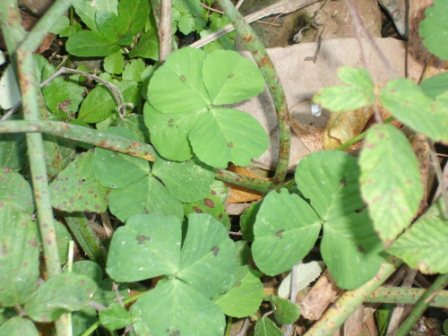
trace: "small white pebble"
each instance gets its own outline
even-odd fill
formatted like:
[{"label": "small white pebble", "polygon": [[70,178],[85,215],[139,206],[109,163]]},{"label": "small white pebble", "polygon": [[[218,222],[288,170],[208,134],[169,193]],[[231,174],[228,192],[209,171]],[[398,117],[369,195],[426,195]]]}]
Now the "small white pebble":
[{"label": "small white pebble", "polygon": [[320,117],[322,112],[322,107],[318,104],[312,104],[311,107],[311,113],[313,116]]}]

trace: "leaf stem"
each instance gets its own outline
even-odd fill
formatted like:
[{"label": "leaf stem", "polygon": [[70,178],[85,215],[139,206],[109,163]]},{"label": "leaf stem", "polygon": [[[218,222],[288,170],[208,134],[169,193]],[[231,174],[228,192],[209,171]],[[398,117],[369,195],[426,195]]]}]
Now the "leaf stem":
[{"label": "leaf stem", "polygon": [[422,294],[416,303],[413,309],[405,321],[401,325],[396,334],[396,336],[407,336],[413,326],[423,314],[430,304],[430,303],[438,293],[440,291],[448,284],[448,274],[443,274],[438,276],[431,286]]},{"label": "leaf stem", "polygon": [[[5,133],[43,133],[53,135],[67,139],[89,144],[103,148],[137,157],[151,162],[155,162],[155,154],[153,149],[150,145],[142,143],[119,136],[86,127],[58,121],[46,121],[38,120],[34,121],[12,120],[0,121],[0,134]],[[272,182],[267,180],[244,176],[225,170],[214,170],[215,178],[221,181],[264,193],[268,192],[273,186]]]},{"label": "leaf stem", "polygon": [[284,90],[279,81],[277,73],[273,64],[262,42],[232,3],[230,0],[217,0],[225,14],[233,24],[237,33],[240,35],[247,48],[252,54],[265,80],[274,102],[274,106],[277,114],[280,141],[278,162],[275,174],[273,180],[274,184],[279,184],[283,183],[287,173],[289,162],[291,140],[291,136],[288,121],[289,117],[289,113]]},{"label": "leaf stem", "polygon": [[388,279],[391,274],[395,271],[399,264],[399,262],[391,258],[391,260],[382,264],[379,271],[373,278],[357,289],[345,292],[330,309],[329,308],[319,321],[314,324],[307,332],[304,336],[322,336],[333,335],[344,322],[371,293],[379,287],[382,283]]},{"label": "leaf stem", "polygon": [[[424,293],[425,293],[426,289],[416,288],[392,287],[380,287],[372,293],[366,298],[365,302],[374,303],[408,304],[414,305]],[[444,308],[448,308],[448,291],[439,291],[429,303],[429,306],[433,307]]]}]

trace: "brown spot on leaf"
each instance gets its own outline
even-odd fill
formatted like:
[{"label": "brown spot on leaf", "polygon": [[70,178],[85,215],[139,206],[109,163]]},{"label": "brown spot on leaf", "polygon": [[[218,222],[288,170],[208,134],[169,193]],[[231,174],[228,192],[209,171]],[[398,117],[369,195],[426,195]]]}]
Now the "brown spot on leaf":
[{"label": "brown spot on leaf", "polygon": [[278,238],[282,239],[283,237],[284,230],[280,230],[275,233],[275,234]]},{"label": "brown spot on leaf", "polygon": [[233,143],[229,141],[228,143],[227,141],[227,147],[232,148],[234,147],[234,144]]},{"label": "brown spot on leaf", "polygon": [[214,256],[217,256],[219,254],[220,250],[218,246],[213,246],[211,250]]},{"label": "brown spot on leaf", "polygon": [[146,236],[142,234],[138,234],[140,235],[137,235],[136,239],[137,239],[138,244],[140,244],[140,245],[145,243],[146,241],[150,241],[150,237]]},{"label": "brown spot on leaf", "polygon": [[184,75],[180,75],[179,78],[182,82],[186,82],[186,77]]},{"label": "brown spot on leaf", "polygon": [[210,198],[205,198],[204,201],[204,205],[210,208],[214,208],[215,206],[215,205],[213,201],[214,200],[208,199]]},{"label": "brown spot on leaf", "polygon": [[202,209],[201,209],[197,206],[193,206],[193,211],[197,213],[202,213],[203,212]]},{"label": "brown spot on leaf", "polygon": [[230,79],[234,77],[236,75],[233,73],[229,73],[227,76],[228,79]]}]

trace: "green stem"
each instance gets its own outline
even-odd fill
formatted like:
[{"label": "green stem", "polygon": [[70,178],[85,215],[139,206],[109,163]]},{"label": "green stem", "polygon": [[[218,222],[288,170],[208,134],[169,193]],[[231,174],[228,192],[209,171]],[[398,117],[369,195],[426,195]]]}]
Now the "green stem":
[{"label": "green stem", "polygon": [[[155,158],[154,152],[151,146],[132,140],[105,132],[98,131],[87,127],[56,121],[23,121],[9,120],[0,122],[0,134],[5,133],[42,133],[56,136],[93,145],[126,154],[153,162]],[[215,178],[221,181],[264,193],[269,191],[272,187],[272,182],[266,180],[243,176],[235,173],[224,170],[215,170]]]},{"label": "green stem", "polygon": [[[425,292],[427,289],[415,288],[391,287],[381,287],[376,290],[370,295],[366,298],[365,302],[374,303],[380,303],[403,304],[409,304],[414,305]],[[429,303],[430,307],[448,308],[448,291],[440,291]]]},{"label": "green stem", "polygon": [[105,265],[106,259],[106,250],[99,239],[95,234],[91,228],[87,220],[83,214],[72,214],[65,216],[65,220],[73,235],[80,246],[89,259],[97,262],[102,265]]},{"label": "green stem", "polygon": [[407,318],[401,325],[396,334],[396,336],[405,336],[409,333],[412,328],[428,307],[433,299],[444,287],[448,285],[448,274],[443,274],[438,276],[431,286],[423,293],[416,303],[413,309],[410,314]]},{"label": "green stem", "polygon": [[385,281],[389,278],[399,264],[396,260],[392,260],[382,264],[378,273],[373,278],[357,289],[345,292],[330,309],[329,308],[319,321],[314,324],[307,332],[304,336],[324,336],[333,335],[345,321],[362,303],[374,291]]},{"label": "green stem", "polygon": [[55,121],[36,121],[32,122],[26,121],[8,121],[0,121],[0,133],[43,133],[94,145],[103,148],[127,154],[144,159],[148,161],[154,161],[155,157],[154,152],[151,146],[105,132],[98,131],[87,127]]},{"label": "green stem", "polygon": [[274,66],[262,42],[232,3],[230,0],[217,0],[225,14],[233,24],[237,33],[240,35],[247,48],[252,54],[265,80],[274,102],[274,106],[277,114],[280,141],[279,152],[279,158],[275,174],[273,180],[275,184],[279,184],[283,182],[287,173],[289,162],[291,140],[291,136],[288,122],[289,114],[287,103],[284,91],[278,79],[278,76]]}]

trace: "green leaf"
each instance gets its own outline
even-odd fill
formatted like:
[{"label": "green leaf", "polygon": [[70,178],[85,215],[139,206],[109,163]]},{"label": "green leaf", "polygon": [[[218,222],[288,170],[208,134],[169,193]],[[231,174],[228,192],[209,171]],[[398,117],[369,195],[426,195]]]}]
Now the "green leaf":
[{"label": "green leaf", "polygon": [[62,314],[79,310],[87,306],[88,303],[96,290],[97,286],[95,282],[86,276],[73,273],[62,273],[51,278],[42,285],[27,301],[24,308],[26,313],[34,320],[40,322],[52,322],[59,318]]},{"label": "green leaf", "polygon": [[55,180],[51,183],[50,188],[52,206],[62,211],[73,212],[78,211],[82,212],[87,211],[99,213],[105,211],[107,207],[107,195],[108,189],[104,187],[96,180],[92,164],[93,155],[91,151],[80,155],[63,170],[58,175]]},{"label": "green leaf", "polygon": [[148,87],[148,99],[149,103],[162,113],[188,113],[205,111],[208,105],[211,103],[202,79],[202,64],[206,54],[202,50],[193,48],[182,48],[172,53],[163,65],[154,72]]},{"label": "green leaf", "polygon": [[[150,172],[150,168],[147,161],[128,155],[100,148],[96,148],[93,156],[92,163],[96,179],[104,186],[113,189],[122,188],[132,184],[148,176]],[[130,139],[137,140],[131,131],[121,127],[110,127],[105,131],[108,133],[124,137]]]},{"label": "green leaf", "polygon": [[103,310],[99,312],[99,319],[101,324],[106,328],[111,331],[123,328],[128,326],[132,324],[132,318],[129,312],[118,303],[113,303],[112,305]]},{"label": "green leaf", "polygon": [[98,283],[102,278],[103,276],[103,272],[100,266],[96,263],[92,261],[88,260],[81,260],[74,263],[73,262],[73,267],[72,272],[79,274],[85,275],[92,279],[93,280]]},{"label": "green leaf", "polygon": [[188,135],[195,123],[196,118],[192,118],[190,114],[169,114],[161,113],[155,109],[149,104],[145,102],[144,109],[145,124],[147,127],[150,134],[151,142],[162,157],[170,160],[183,161],[190,159],[192,156],[192,151],[188,139]]},{"label": "green leaf", "polygon": [[448,91],[448,72],[444,72],[431,77],[425,79],[421,82],[420,86],[424,94],[434,99],[435,98],[439,95],[444,93]]},{"label": "green leaf", "polygon": [[162,181],[172,196],[183,202],[192,202],[203,198],[208,194],[211,185],[214,179],[213,171],[207,170],[191,161],[178,163],[159,159],[154,162],[152,173]]},{"label": "green leaf", "polygon": [[375,229],[382,240],[387,244],[397,237],[404,229],[410,225],[419,208],[420,202],[423,196],[423,188],[420,177],[419,163],[409,142],[403,133],[391,125],[375,125],[368,131],[360,158],[361,174],[360,180],[362,195],[369,206],[368,210],[373,222]]},{"label": "green leaf", "polygon": [[121,51],[116,52],[116,53],[109,55],[104,58],[104,69],[108,72],[112,74],[120,74],[123,72],[124,64],[124,57]]},{"label": "green leaf", "polygon": [[[88,123],[97,123],[103,121],[112,115],[117,108],[117,104],[109,90],[102,86],[96,86],[86,97],[81,105],[78,117],[78,119]],[[114,83],[121,92],[126,103],[135,103],[139,95],[137,82],[127,81],[123,80],[122,82]]]},{"label": "green leaf", "polygon": [[225,208],[224,203],[221,198],[212,187],[212,189],[204,198],[194,202],[190,203],[184,204],[184,212],[186,216],[192,213],[205,213],[210,215],[217,220],[223,224],[225,228],[230,229],[231,223],[228,215]]},{"label": "green leaf", "polygon": [[159,57],[159,42],[157,34],[155,29],[152,27],[142,35],[137,43],[134,48],[130,51],[129,56],[133,58],[139,57],[147,59],[151,59],[157,61]]},{"label": "green leaf", "polygon": [[433,100],[426,96],[418,85],[407,79],[400,79],[389,82],[381,92],[380,99],[382,103],[393,115],[398,120],[417,131],[426,135],[435,141],[441,141],[448,142],[448,132],[445,131],[448,127],[448,104],[442,100],[444,95],[438,96],[439,99]]},{"label": "green leaf", "polygon": [[134,319],[134,326],[135,330],[138,335],[184,335],[207,336],[222,336],[224,333],[225,319],[221,309],[202,294],[183,282],[175,279],[159,282],[156,288],[150,291],[138,300],[131,308],[131,313]]},{"label": "green leaf", "polygon": [[448,248],[447,244],[448,238],[448,221],[443,215],[447,212],[444,210],[445,204],[440,200],[432,205],[428,211],[421,217],[402,235],[398,239],[387,251],[388,252],[400,258],[404,261],[411,267],[425,274],[443,273],[448,273],[448,260],[446,256],[448,252]]},{"label": "green leaf", "polygon": [[274,322],[267,317],[261,317],[257,322],[255,326],[255,329],[254,336],[283,336],[283,332],[276,326]]},{"label": "green leaf", "polygon": [[90,0],[73,0],[73,6],[77,14],[86,25],[92,30],[97,30],[95,19],[97,13],[105,12],[109,12],[117,14],[118,0],[97,0],[93,2]]},{"label": "green leaf", "polygon": [[381,244],[373,229],[373,225],[366,211],[360,193],[358,180],[360,174],[356,159],[345,153],[338,151],[324,151],[311,154],[301,160],[296,170],[295,179],[300,191],[311,203],[323,222],[323,236],[321,248],[322,256],[330,271],[339,286],[346,289],[357,288],[375,275],[382,260],[377,253],[381,250]]},{"label": "green leaf", "polygon": [[[320,220],[314,211],[304,200],[293,194],[289,194],[287,190],[283,189],[280,192],[272,191],[265,197],[256,217],[256,221],[254,227],[254,235],[255,239],[252,248],[253,257],[255,262],[259,269],[268,275],[274,276],[289,269],[300,260],[305,257],[314,245],[317,239],[321,227]],[[282,216],[278,216],[281,212]]]},{"label": "green leaf", "polygon": [[123,24],[121,28],[122,38],[128,36],[131,38],[136,34],[142,31],[149,16],[149,5],[148,1],[144,0],[120,0],[118,12]]},{"label": "green leaf", "polygon": [[222,224],[209,215],[201,214],[191,214],[189,217],[188,228],[185,240],[183,243],[180,264],[180,270],[176,276],[206,296],[211,298],[227,290],[233,285],[234,279],[234,274],[238,265],[237,264],[236,250],[233,241],[228,237],[228,233]]},{"label": "green leaf", "polygon": [[256,219],[256,216],[259,210],[262,203],[262,202],[258,201],[251,204],[242,214],[240,218],[240,226],[243,239],[250,242],[254,240],[254,236],[253,229]]},{"label": "green leaf", "polygon": [[213,104],[231,104],[239,102],[257,95],[263,91],[265,83],[263,78],[255,63],[248,59],[243,57],[235,51],[225,50],[218,50],[211,53],[205,58],[202,69],[204,82],[211,100]]},{"label": "green leaf", "polygon": [[63,224],[57,220],[54,221],[56,236],[56,240],[60,262],[62,264],[68,263],[67,262],[69,250],[69,242],[73,239],[71,235],[67,229],[64,224]]},{"label": "green leaf", "polygon": [[181,203],[171,195],[164,185],[159,180],[153,177],[144,178],[132,184],[122,188],[112,190],[109,195],[109,205],[110,211],[122,221],[126,221],[130,216],[137,214],[153,213],[163,215],[173,215],[179,218],[183,218],[183,211]]},{"label": "green leaf", "polygon": [[70,35],[66,43],[66,49],[70,54],[74,56],[85,57],[96,57],[107,56],[115,53],[119,51],[120,47],[115,40],[111,40],[107,37],[98,32],[94,31],[87,31],[83,30],[83,31],[76,32]]},{"label": "green leaf", "polygon": [[[128,220],[125,226],[118,228],[113,236],[109,250],[107,265],[107,272],[115,281],[124,282],[133,282],[167,274],[175,274],[178,270],[180,254],[181,232],[181,224],[178,218],[172,216],[168,217],[156,215],[135,215]],[[132,254],[132,258],[128,257]]]},{"label": "green leaf", "polygon": [[25,303],[30,294],[35,290],[39,276],[39,243],[36,223],[32,221],[31,214],[27,214],[19,211],[20,210],[5,204],[0,207],[0,244],[1,248],[0,259],[1,270],[0,275],[0,307],[9,307],[19,305]]},{"label": "green leaf", "polygon": [[34,203],[32,191],[30,186],[28,182],[19,174],[15,172],[6,170],[0,170],[0,206],[6,206],[16,208],[17,210],[31,215],[34,210]]},{"label": "green leaf", "polygon": [[448,37],[446,33],[448,30],[448,3],[444,0],[435,0],[432,6],[428,7],[425,11],[425,19],[420,22],[419,32],[423,39],[423,42],[426,48],[432,53],[443,60],[448,60]]},{"label": "green leaf", "polygon": [[247,266],[240,266],[236,273],[236,282],[234,286],[222,296],[218,298],[215,302],[222,310],[226,315],[234,317],[240,318],[254,314],[258,309],[262,301],[264,293],[263,290],[263,285],[258,276]]},{"label": "green leaf", "polygon": [[194,152],[201,161],[211,166],[218,168],[226,168],[230,160],[234,165],[245,166],[249,164],[252,158],[259,156],[267,149],[269,140],[264,130],[255,118],[248,114],[234,109],[215,108],[207,113],[202,114],[189,135],[189,139]]},{"label": "green leaf", "polygon": [[341,67],[338,71],[338,77],[346,85],[342,86],[337,86],[321,89],[316,96],[313,97],[313,101],[334,112],[348,111],[357,109],[366,106],[372,105],[375,99],[374,90],[374,84],[368,71],[363,68],[359,68]]},{"label": "green leaf", "polygon": [[123,76],[123,80],[128,80],[136,82],[141,82],[142,80],[142,74],[145,70],[146,67],[144,61],[141,59],[135,59],[126,64],[122,76]]},{"label": "green leaf", "polygon": [[4,323],[0,325],[0,336],[38,336],[39,333],[34,324],[28,319],[16,316],[9,319]]},{"label": "green leaf", "polygon": [[25,138],[23,134],[0,134],[0,167],[15,170],[20,170],[22,167],[26,158],[25,152],[26,148]]},{"label": "green leaf", "polygon": [[271,303],[273,304],[274,312],[275,319],[280,323],[284,325],[291,324],[295,322],[300,316],[300,310],[298,305],[288,300],[279,297],[274,295],[275,296],[271,296]]}]

